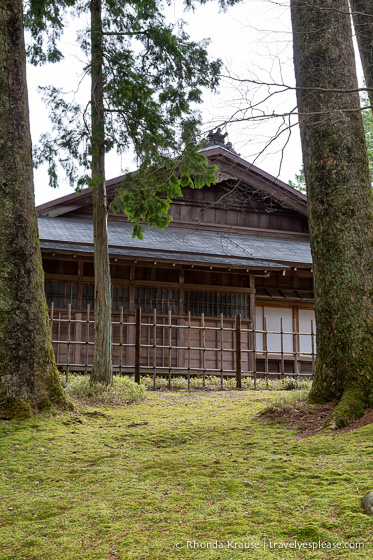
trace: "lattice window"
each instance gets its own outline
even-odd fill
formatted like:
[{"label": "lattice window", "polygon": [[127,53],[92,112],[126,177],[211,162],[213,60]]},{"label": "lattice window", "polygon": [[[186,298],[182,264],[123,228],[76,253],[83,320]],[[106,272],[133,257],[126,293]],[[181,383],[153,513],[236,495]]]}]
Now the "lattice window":
[{"label": "lattice window", "polygon": [[45,284],[46,300],[49,307],[53,301],[55,307],[62,308],[67,308],[69,303],[74,310],[77,306],[77,283],[62,281],[58,281],[46,280]]},{"label": "lattice window", "polygon": [[90,309],[94,309],[94,284],[83,284],[82,287],[82,305],[83,309],[87,309],[87,306],[90,305]]},{"label": "lattice window", "polygon": [[218,317],[221,313],[226,317],[233,317],[238,314],[245,318],[249,316],[249,296],[245,294],[208,292],[185,291],[184,296],[184,313],[186,314],[190,311],[192,315],[199,315],[203,313],[208,316]]},{"label": "lattice window", "polygon": [[[120,308],[123,307],[124,311],[128,311],[129,305],[129,289],[127,286],[123,286],[114,284],[112,286],[112,311],[120,311]],[[95,308],[94,307],[94,284],[83,284],[82,289],[82,303],[83,309],[86,309],[89,303],[91,309]]]},{"label": "lattice window", "polygon": [[126,286],[112,285],[112,311],[119,311],[123,306],[124,311],[128,311],[129,307],[129,288]]},{"label": "lattice window", "polygon": [[155,309],[160,313],[166,313],[171,310],[173,314],[179,312],[179,291],[171,289],[143,288],[136,288],[135,293],[135,307],[140,307],[145,313],[151,313]]}]

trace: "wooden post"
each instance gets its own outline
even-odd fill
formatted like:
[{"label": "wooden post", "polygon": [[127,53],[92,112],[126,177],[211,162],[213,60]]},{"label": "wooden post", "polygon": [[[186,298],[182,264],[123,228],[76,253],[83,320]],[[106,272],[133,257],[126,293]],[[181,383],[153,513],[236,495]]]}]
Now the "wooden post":
[{"label": "wooden post", "polygon": [[141,356],[141,307],[137,307],[135,313],[135,382],[140,384],[140,378]]},{"label": "wooden post", "polygon": [[131,264],[130,269],[130,278],[128,312],[126,330],[126,343],[130,345],[125,347],[125,365],[130,366],[134,365],[135,361],[135,319],[136,315],[135,302],[135,294],[136,290],[134,285],[135,273],[135,266]]},{"label": "wooden post", "polygon": [[53,341],[53,330],[54,312],[54,303],[52,300],[51,304],[50,317],[50,325],[51,337],[51,341]]},{"label": "wooden post", "polygon": [[255,323],[253,327],[252,325],[253,331],[253,336],[252,341],[253,345],[252,349],[253,359],[253,366],[254,388],[256,391],[257,387],[257,381],[256,362],[256,334]]},{"label": "wooden post", "polygon": [[61,339],[61,312],[58,312],[57,327],[57,342],[58,340],[57,347],[57,354],[56,358],[57,364],[60,364],[60,353],[61,353],[60,349],[61,343],[60,345]]},{"label": "wooden post", "polygon": [[86,346],[85,371],[86,376],[88,372],[89,348],[90,330],[90,304],[87,304],[87,315],[86,342]]},{"label": "wooden post", "polygon": [[[184,304],[184,270],[180,267],[179,274],[179,301],[178,314],[180,318],[177,323],[181,326],[185,326],[185,322],[184,315],[185,317]],[[182,348],[178,349],[178,360],[177,364],[178,368],[185,368],[185,357],[186,353],[184,348],[186,344],[185,341],[185,329],[180,327],[177,331],[177,345]]]},{"label": "wooden post", "polygon": [[[191,313],[192,312],[188,311],[188,322],[187,331],[188,337],[187,335],[188,343],[188,380],[190,379],[191,358]],[[189,382],[188,381],[188,386],[189,386]]]},{"label": "wooden post", "polygon": [[241,315],[236,313],[235,321],[235,325],[236,329],[235,333],[236,357],[236,388],[241,390],[242,386],[242,367],[241,344]]},{"label": "wooden post", "polygon": [[252,274],[250,274],[249,279],[250,292],[249,301],[249,317],[251,324],[251,331],[248,338],[249,342],[249,351],[251,348],[252,352],[249,352],[249,370],[253,372],[254,380],[254,385],[256,388],[256,351],[255,353],[256,345],[256,306],[255,283],[255,276]]},{"label": "wooden post", "polygon": [[172,319],[171,310],[169,310],[168,313],[168,360],[169,378],[168,387],[171,388],[171,374],[172,354],[171,356],[172,348],[172,335],[171,331]]},{"label": "wooden post", "polygon": [[205,358],[206,338],[205,317],[204,313],[201,314],[202,338],[202,358],[203,378],[203,387],[205,387],[205,373],[206,369]]},{"label": "wooden post", "polygon": [[124,317],[123,306],[121,306],[120,309],[120,315],[119,336],[119,375],[122,376],[122,368],[123,348],[123,327]]},{"label": "wooden post", "polygon": [[224,317],[222,312],[220,315],[220,335],[221,333],[220,340],[220,363],[221,383],[221,389],[223,389],[223,362],[224,356],[223,358],[224,338]]},{"label": "wooden post", "polygon": [[153,389],[155,392],[156,388],[156,339],[156,312],[157,314],[156,308],[154,308],[153,313]]},{"label": "wooden post", "polygon": [[280,320],[280,324],[281,348],[281,378],[283,379],[285,375],[284,366],[284,348],[283,329],[283,319],[281,316]]},{"label": "wooden post", "polygon": [[191,353],[190,355],[191,337],[191,313],[192,312],[188,311],[188,357],[188,374],[187,378],[188,382],[188,392],[190,392],[190,359]]},{"label": "wooden post", "polygon": [[74,346],[73,357],[73,363],[77,365],[80,365],[82,360],[81,354],[82,332],[82,324],[83,322],[81,313],[75,312],[75,342],[79,342],[79,344],[75,344]]},{"label": "wooden post", "polygon": [[265,377],[267,388],[268,386],[269,367],[268,364],[268,338],[267,327],[266,318],[264,315],[263,322],[263,327],[264,333],[263,340],[264,344],[265,362]]},{"label": "wooden post", "polygon": [[311,343],[312,361],[312,375],[314,375],[315,371],[315,357],[314,338],[314,322],[315,321],[311,320]]},{"label": "wooden post", "polygon": [[69,303],[68,306],[68,319],[67,346],[67,359],[66,378],[66,382],[68,382],[69,375],[70,361],[70,352],[71,332],[71,303]]},{"label": "wooden post", "polygon": [[294,360],[294,374],[296,374],[298,380],[299,375],[298,354],[298,346],[297,327],[297,323],[295,318],[293,321],[293,340]]}]

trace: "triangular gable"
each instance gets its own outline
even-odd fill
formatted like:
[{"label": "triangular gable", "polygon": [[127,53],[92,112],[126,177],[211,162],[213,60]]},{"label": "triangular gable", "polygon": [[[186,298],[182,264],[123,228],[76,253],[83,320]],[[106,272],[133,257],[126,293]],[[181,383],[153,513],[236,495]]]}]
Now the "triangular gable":
[{"label": "triangular gable", "polygon": [[[210,162],[216,165],[220,169],[217,173],[217,184],[225,182],[233,182],[237,184],[247,185],[251,190],[261,195],[267,195],[276,203],[283,205],[307,218],[307,200],[306,196],[269,174],[255,166],[223,147],[217,146],[208,148],[202,151],[208,158]],[[37,211],[40,216],[53,217],[71,214],[83,211],[92,205],[92,190],[88,188],[78,193],[74,193],[43,204],[37,207]],[[119,176],[106,182],[108,200],[113,197],[124,176]]]}]

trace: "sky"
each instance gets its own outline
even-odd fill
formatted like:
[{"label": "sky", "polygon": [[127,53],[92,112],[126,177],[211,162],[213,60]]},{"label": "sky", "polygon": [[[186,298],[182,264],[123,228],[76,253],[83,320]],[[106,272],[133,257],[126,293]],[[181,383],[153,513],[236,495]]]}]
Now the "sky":
[{"label": "sky", "polygon": [[[297,126],[292,126],[290,136],[287,119],[283,118],[263,118],[263,114],[284,114],[295,108],[295,95],[293,91],[273,94],[274,88],[264,85],[254,85],[252,81],[268,84],[273,82],[294,85],[292,54],[290,13],[287,2],[283,4],[269,0],[247,0],[221,13],[214,1],[198,7],[192,12],[183,13],[182,4],[179,0],[174,0],[167,10],[167,18],[175,24],[180,17],[188,22],[187,31],[193,40],[212,39],[208,50],[211,58],[219,58],[224,62],[223,76],[218,93],[206,92],[201,110],[203,118],[203,133],[220,125],[228,134],[228,138],[237,152],[245,159],[286,182],[294,177],[302,165],[299,132]],[[65,53],[65,61],[36,68],[28,66],[28,81],[31,128],[33,143],[37,144],[40,134],[52,129],[46,109],[37,86],[53,85],[67,91],[76,91],[85,61],[75,42],[76,30],[84,28],[84,20],[69,27],[62,40],[61,45]],[[35,171],[35,196],[37,205],[74,192],[65,180],[60,181],[60,189],[53,189],[48,186],[47,167],[43,166]],[[120,158],[115,154],[108,154],[106,165],[107,180],[120,175],[124,169],[135,169],[135,163],[130,156]],[[81,85],[77,98],[89,98],[89,80]],[[295,119],[290,124],[297,124]],[[255,109],[249,108],[257,104]]]}]

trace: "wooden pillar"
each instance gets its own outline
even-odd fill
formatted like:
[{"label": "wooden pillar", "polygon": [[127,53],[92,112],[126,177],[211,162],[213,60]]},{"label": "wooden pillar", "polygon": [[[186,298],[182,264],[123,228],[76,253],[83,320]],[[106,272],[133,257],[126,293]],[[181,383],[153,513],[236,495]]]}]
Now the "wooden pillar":
[{"label": "wooden pillar", "polygon": [[[134,345],[135,343],[135,328],[133,324],[135,321],[135,288],[134,284],[135,276],[135,266],[130,266],[130,275],[129,298],[129,312],[128,319],[127,332],[127,336],[126,340],[127,344]],[[125,365],[134,366],[135,360],[135,351],[134,346],[130,346],[125,348]]]},{"label": "wooden pillar", "polygon": [[75,341],[80,343],[74,345],[73,362],[75,365],[82,365],[82,351],[81,353],[82,347],[81,345],[82,341],[82,321],[83,323],[82,313],[75,312],[74,317],[77,322],[75,324]]},{"label": "wooden pillar", "polygon": [[140,379],[141,357],[141,308],[137,308],[135,316],[135,382],[140,384]]},{"label": "wooden pillar", "polygon": [[256,382],[256,354],[255,350],[256,346],[256,336],[255,332],[256,326],[256,301],[255,280],[255,276],[252,274],[250,274],[249,279],[250,294],[249,299],[249,319],[251,323],[250,327],[252,331],[249,335],[248,339],[249,345],[249,350],[252,350],[249,354],[249,369],[252,373]]},{"label": "wooden pillar", "polygon": [[236,365],[236,388],[239,389],[242,387],[242,372],[241,349],[241,315],[236,313],[235,322],[235,343]]},{"label": "wooden pillar", "polygon": [[[180,268],[179,275],[179,316],[184,317],[184,270]],[[185,347],[185,329],[181,328],[177,330],[177,346],[181,347]],[[178,356],[177,365],[180,369],[185,367],[185,349],[178,350]],[[178,321],[178,324],[184,326],[185,322],[184,318],[180,318]]]}]

